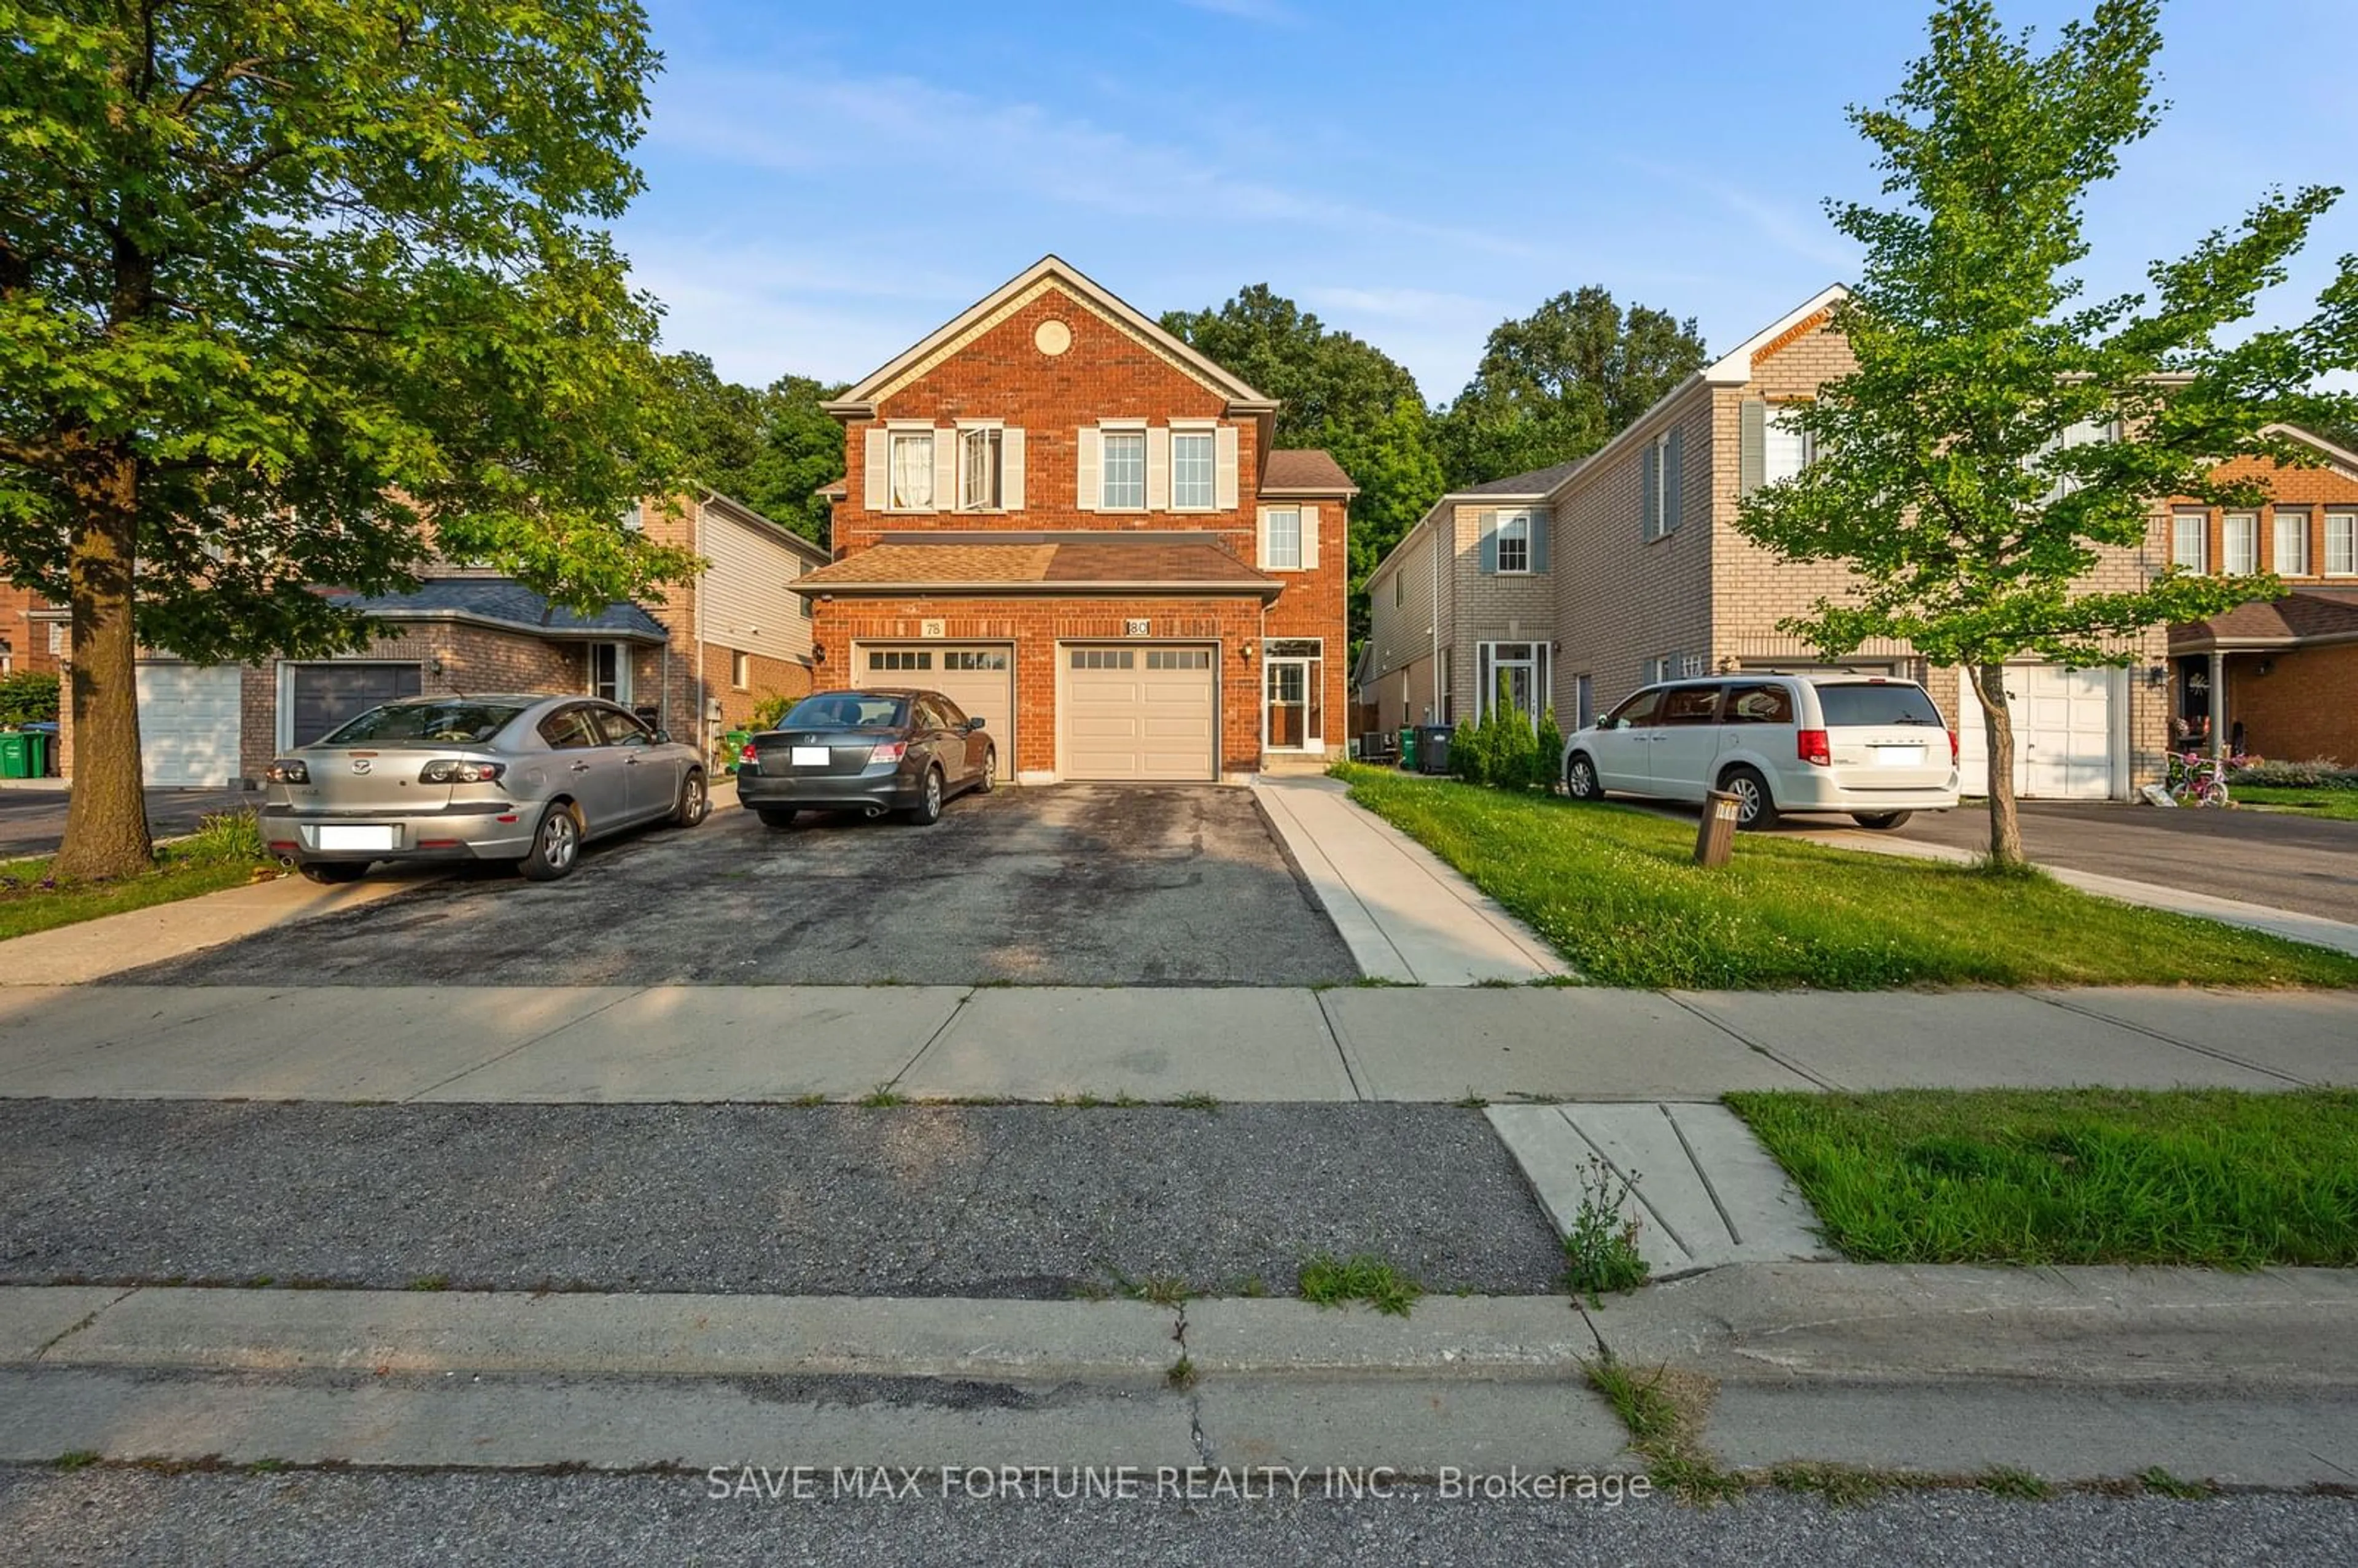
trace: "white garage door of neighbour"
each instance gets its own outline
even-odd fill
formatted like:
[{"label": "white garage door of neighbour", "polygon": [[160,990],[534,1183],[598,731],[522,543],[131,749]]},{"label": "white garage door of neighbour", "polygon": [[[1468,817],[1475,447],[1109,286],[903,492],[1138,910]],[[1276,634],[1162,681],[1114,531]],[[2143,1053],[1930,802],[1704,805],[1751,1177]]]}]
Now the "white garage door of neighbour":
[{"label": "white garage door of neighbour", "polygon": [[1012,779],[1016,754],[1013,722],[1012,649],[1006,645],[893,647],[864,645],[860,665],[866,685],[885,687],[910,687],[936,691],[950,698],[967,716],[983,718],[987,734],[992,739],[997,777]]},{"label": "white garage door of neighbour", "polygon": [[[2022,798],[2107,799],[2114,795],[2115,772],[2113,702],[2124,672],[2111,669],[2076,669],[2052,665],[2009,665],[2006,682],[2016,742],[2015,791]],[[1987,788],[1986,740],[1981,710],[1966,673],[1960,672],[1960,761],[1962,787],[1968,794],[1980,794]]]},{"label": "white garage door of neighbour", "polygon": [[151,786],[220,786],[240,777],[241,669],[236,665],[207,667],[170,663],[144,663],[137,666],[136,679],[144,777]]}]

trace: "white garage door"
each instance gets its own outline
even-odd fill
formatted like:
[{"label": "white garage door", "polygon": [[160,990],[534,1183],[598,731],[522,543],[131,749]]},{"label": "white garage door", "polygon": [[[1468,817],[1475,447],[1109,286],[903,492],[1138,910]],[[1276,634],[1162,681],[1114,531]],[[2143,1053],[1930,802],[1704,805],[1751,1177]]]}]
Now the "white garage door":
[{"label": "white garage door", "polygon": [[1058,720],[1062,776],[1078,780],[1210,780],[1217,776],[1216,654],[1211,648],[1133,645],[1062,647]]},{"label": "white garage door", "polygon": [[936,691],[947,697],[969,716],[985,719],[985,732],[994,739],[998,777],[1012,778],[1015,762],[1012,648],[1007,645],[949,646],[934,644],[919,647],[861,646],[859,665],[863,684],[874,687],[901,687]]},{"label": "white garage door", "polygon": [[[2017,795],[2024,798],[2111,799],[2125,786],[2125,740],[2115,734],[2115,713],[2125,714],[2125,697],[2115,697],[2125,673],[2115,669],[2082,670],[2050,665],[2019,665],[2006,669],[2007,701],[2016,740],[2014,783]],[[1970,795],[1987,789],[1986,741],[1981,709],[1966,672],[1960,672],[1960,761],[1962,786]]]},{"label": "white garage door", "polygon": [[144,663],[137,666],[136,680],[144,773],[146,784],[157,786],[218,786],[233,783],[240,775],[241,669],[235,665],[205,667],[170,663]]}]

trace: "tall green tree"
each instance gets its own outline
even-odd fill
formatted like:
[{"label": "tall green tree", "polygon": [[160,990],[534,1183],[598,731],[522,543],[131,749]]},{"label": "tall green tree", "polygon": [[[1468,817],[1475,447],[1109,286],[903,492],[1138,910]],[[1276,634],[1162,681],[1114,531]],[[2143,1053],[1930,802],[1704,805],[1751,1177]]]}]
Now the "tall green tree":
[{"label": "tall green tree", "polygon": [[680,405],[687,459],[697,481],[724,492],[822,546],[827,544],[830,509],[815,492],[845,474],[845,439],[842,427],[823,409],[824,403],[843,390],[806,377],[785,375],[763,390],[725,382],[704,355],[681,352],[666,362]]},{"label": "tall green tree", "polygon": [[2115,174],[2121,151],[2154,129],[2153,59],[2161,43],[2158,0],[2102,0],[2090,20],[2067,24],[2050,53],[2003,30],[1988,0],[1951,0],[1931,16],[1930,47],[1884,107],[1853,109],[1851,120],[1877,150],[1889,207],[1833,201],[1829,214],[1867,257],[1854,296],[1836,314],[1858,362],[1855,373],[1825,385],[1800,419],[1821,456],[1796,478],[1758,489],[1742,503],[1737,527],[1788,559],[1842,563],[1855,585],[1785,624],[1837,658],[1871,638],[1906,638],[1932,663],[1967,667],[1988,739],[1991,860],[2004,866],[2023,859],[2012,784],[2014,741],[2002,681],[2006,660],[2028,654],[2088,666],[2130,663],[2129,641],[2158,623],[2196,620],[2278,590],[2273,578],[2209,578],[2169,569],[2134,584],[2090,578],[2101,561],[2147,542],[2162,504],[2174,494],[2251,505],[2263,492],[2214,479],[2217,463],[2248,454],[2298,466],[2314,456],[2264,431],[2277,420],[2326,428],[2358,416],[2353,397],[2310,391],[2322,373],[2358,366],[2358,258],[2345,258],[2306,320],[2226,342],[2340,192],[2320,187],[2264,196],[2238,226],[2214,232],[2184,258],[2151,266],[2149,289],[2085,303],[2071,269],[2090,254],[2081,218],[2089,189]]},{"label": "tall green tree", "polygon": [[1552,297],[1526,317],[1503,322],[1490,333],[1474,378],[1435,426],[1449,483],[1454,488],[1552,466],[1595,449],[1706,361],[1695,321],[1638,304],[1624,309],[1604,287],[1590,286]]},{"label": "tall green tree", "polygon": [[326,583],[377,593],[407,586],[432,549],[496,563],[566,603],[597,605],[687,574],[693,562],[621,526],[630,500],[667,489],[679,463],[652,300],[633,294],[604,230],[642,183],[628,156],[645,123],[645,85],[659,62],[635,0],[0,0],[0,546],[8,577],[71,607],[76,784],[57,871],[70,877],[122,873],[147,860],[134,661],[142,644],[207,662],[361,648],[371,630],[311,590]]},{"label": "tall green tree", "polygon": [[1215,308],[1165,313],[1163,327],[1281,404],[1274,439],[1282,447],[1325,447],[1361,490],[1352,507],[1350,616],[1354,638],[1366,633],[1365,576],[1444,492],[1424,403],[1410,372],[1379,350],[1348,332],[1330,330],[1316,316],[1258,283]]}]

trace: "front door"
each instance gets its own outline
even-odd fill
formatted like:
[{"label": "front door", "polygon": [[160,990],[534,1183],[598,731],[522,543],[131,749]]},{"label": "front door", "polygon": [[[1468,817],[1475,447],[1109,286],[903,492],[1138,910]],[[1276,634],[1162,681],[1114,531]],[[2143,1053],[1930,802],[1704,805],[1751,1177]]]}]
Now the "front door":
[{"label": "front door", "polygon": [[1323,752],[1323,665],[1318,643],[1311,640],[1283,640],[1271,643],[1265,661],[1265,745],[1270,751]]}]

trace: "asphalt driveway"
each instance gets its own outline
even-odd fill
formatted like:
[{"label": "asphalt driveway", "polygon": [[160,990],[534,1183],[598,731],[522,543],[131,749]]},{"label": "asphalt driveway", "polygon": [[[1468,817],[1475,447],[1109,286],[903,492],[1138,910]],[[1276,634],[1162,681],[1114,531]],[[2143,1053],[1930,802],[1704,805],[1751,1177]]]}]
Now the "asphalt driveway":
[{"label": "asphalt driveway", "polygon": [[589,848],[575,875],[557,884],[526,884],[501,868],[479,868],[367,906],[115,977],[119,982],[288,985],[984,984],[1295,986],[1356,979],[1348,950],[1283,853],[1250,791],[1217,785],[1072,785],[964,796],[930,829],[830,815],[783,832],[765,828],[722,790],[710,820],[693,831],[654,829]]},{"label": "asphalt driveway", "polygon": [[[0,789],[0,860],[51,854],[59,846],[64,832],[70,796],[66,788],[42,786]],[[194,832],[201,816],[217,812],[254,809],[259,804],[260,795],[240,789],[196,788],[155,788],[145,792],[151,833],[161,838]]]}]

